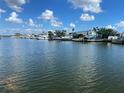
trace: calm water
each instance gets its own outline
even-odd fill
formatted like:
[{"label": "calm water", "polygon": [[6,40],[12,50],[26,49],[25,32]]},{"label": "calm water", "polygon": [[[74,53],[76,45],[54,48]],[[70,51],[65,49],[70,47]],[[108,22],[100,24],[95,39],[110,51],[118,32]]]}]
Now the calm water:
[{"label": "calm water", "polygon": [[47,41],[19,39],[13,39],[7,38],[5,39],[1,39],[0,42],[0,93],[124,93],[124,45],[118,45],[102,43],[86,43],[68,42],[50,41],[52,42]]}]

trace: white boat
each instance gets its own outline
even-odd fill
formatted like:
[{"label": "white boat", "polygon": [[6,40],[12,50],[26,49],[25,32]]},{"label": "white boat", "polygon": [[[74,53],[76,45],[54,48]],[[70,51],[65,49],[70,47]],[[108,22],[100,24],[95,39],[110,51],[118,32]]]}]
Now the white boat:
[{"label": "white boat", "polygon": [[124,39],[114,39],[113,38],[112,43],[117,44],[124,44]]},{"label": "white boat", "polygon": [[48,40],[48,38],[46,37],[38,37],[35,39],[40,40]]}]

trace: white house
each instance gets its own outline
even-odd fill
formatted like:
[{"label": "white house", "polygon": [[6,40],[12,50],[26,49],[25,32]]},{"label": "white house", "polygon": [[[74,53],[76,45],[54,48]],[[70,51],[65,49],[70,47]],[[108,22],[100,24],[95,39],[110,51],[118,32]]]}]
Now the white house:
[{"label": "white house", "polygon": [[118,36],[110,36],[109,35],[108,40],[118,39]]}]

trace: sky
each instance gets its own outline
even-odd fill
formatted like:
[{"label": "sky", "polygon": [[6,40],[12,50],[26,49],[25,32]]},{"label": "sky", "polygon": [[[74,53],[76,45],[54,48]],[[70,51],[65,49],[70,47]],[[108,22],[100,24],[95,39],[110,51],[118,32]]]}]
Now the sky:
[{"label": "sky", "polygon": [[120,32],[124,31],[124,0],[0,0],[0,34],[4,34],[23,33],[39,33],[43,31],[54,30],[60,29],[64,29],[70,31],[71,31],[72,28],[75,28],[75,31],[86,31],[93,28],[94,27],[102,27],[111,28],[116,30]]}]

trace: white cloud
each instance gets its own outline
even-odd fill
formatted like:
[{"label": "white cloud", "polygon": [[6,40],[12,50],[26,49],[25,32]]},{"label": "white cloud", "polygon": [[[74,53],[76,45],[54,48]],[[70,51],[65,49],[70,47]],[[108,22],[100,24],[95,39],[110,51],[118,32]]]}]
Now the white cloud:
[{"label": "white cloud", "polygon": [[47,10],[49,9],[46,10],[41,14],[39,18],[45,20],[50,20],[55,18],[53,14],[53,11],[51,10]]},{"label": "white cloud", "polygon": [[33,34],[40,34],[45,31],[48,31],[46,29],[42,28],[25,28],[27,29],[23,29],[23,33],[26,32],[24,33]]},{"label": "white cloud", "polygon": [[34,28],[36,29],[28,28],[26,29],[24,29],[24,31],[31,32],[42,31],[42,29],[38,29]]},{"label": "white cloud", "polygon": [[25,22],[25,24],[31,27],[39,28],[43,26],[42,24],[37,24],[37,23],[32,20],[34,19],[29,18],[27,22]]},{"label": "white cloud", "polygon": [[3,13],[7,12],[6,11],[0,8],[0,14]]},{"label": "white cloud", "polygon": [[70,27],[73,28],[75,28],[76,25],[74,23],[70,23]]},{"label": "white cloud", "polygon": [[69,2],[73,4],[74,8],[80,8],[84,10],[84,12],[89,12],[98,13],[102,12],[102,8],[101,10],[100,3],[103,1],[101,0],[68,0]]},{"label": "white cloud", "polygon": [[116,26],[115,26],[110,25],[106,26],[106,28],[111,29],[116,29]]},{"label": "white cloud", "polygon": [[116,30],[122,28],[124,28],[124,21],[121,21],[115,24],[106,26],[106,28],[108,28]]},{"label": "white cloud", "polygon": [[30,17],[27,23],[29,26],[34,27],[36,26],[34,22]]},{"label": "white cloud", "polygon": [[118,27],[124,27],[124,21],[120,21],[120,22],[115,25]]},{"label": "white cloud", "polygon": [[95,20],[95,17],[92,15],[90,15],[86,13],[85,13],[81,15],[80,18],[81,21],[91,21]]},{"label": "white cloud", "polygon": [[25,2],[28,0],[3,0],[7,3],[8,7],[9,7],[13,10],[15,10],[17,12],[21,12],[23,9],[21,6],[27,3]]},{"label": "white cloud", "polygon": [[58,27],[60,27],[63,23],[59,21],[55,20],[51,20],[51,22],[50,20],[51,26]]},{"label": "white cloud", "polygon": [[1,19],[1,14],[6,12],[6,11],[0,8],[0,17]]},{"label": "white cloud", "polygon": [[60,27],[63,23],[59,21],[58,22],[58,18],[54,16],[54,14],[52,10],[50,10],[46,9],[38,18],[40,19],[47,20],[51,25],[52,26],[56,27]]},{"label": "white cloud", "polygon": [[9,34],[7,35],[11,34],[10,35],[17,33],[26,34],[39,34],[43,32],[44,30],[44,32],[47,31],[46,29],[42,28],[24,28],[26,29],[22,28],[24,29],[20,28],[6,28],[4,29],[0,29],[0,34]]},{"label": "white cloud", "polygon": [[9,15],[11,16],[7,18],[4,20],[12,23],[23,23],[23,20],[20,18],[18,18],[18,14],[15,13],[17,12],[13,12]]}]

